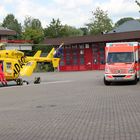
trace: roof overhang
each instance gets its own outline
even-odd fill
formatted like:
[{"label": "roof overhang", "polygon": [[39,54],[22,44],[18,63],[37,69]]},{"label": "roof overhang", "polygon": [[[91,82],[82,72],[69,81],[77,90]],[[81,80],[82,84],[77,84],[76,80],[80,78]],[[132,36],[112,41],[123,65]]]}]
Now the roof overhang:
[{"label": "roof overhang", "polygon": [[5,36],[12,35],[16,35],[17,34],[16,31],[5,28],[2,28],[1,26],[0,31],[0,35],[7,35]]},{"label": "roof overhang", "polygon": [[45,38],[44,42],[43,42],[44,44],[59,45],[60,45],[63,41],[65,45],[76,44],[91,43],[96,43],[103,42],[101,43],[114,42],[130,41],[140,41],[140,31],[131,31],[131,32],[115,33],[106,34],[96,35],[97,36],[93,35],[84,36],[72,37],[56,38]]}]

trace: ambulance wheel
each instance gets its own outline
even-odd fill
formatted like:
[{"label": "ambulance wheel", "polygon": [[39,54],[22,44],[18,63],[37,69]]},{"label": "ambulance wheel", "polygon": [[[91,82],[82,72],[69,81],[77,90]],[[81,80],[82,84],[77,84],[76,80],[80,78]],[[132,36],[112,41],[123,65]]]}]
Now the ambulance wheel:
[{"label": "ambulance wheel", "polygon": [[17,84],[18,85],[23,85],[23,80],[20,78],[19,78],[16,80]]},{"label": "ambulance wheel", "polygon": [[104,84],[106,85],[110,85],[112,83],[110,82],[106,80],[105,81],[105,76],[104,78]]}]

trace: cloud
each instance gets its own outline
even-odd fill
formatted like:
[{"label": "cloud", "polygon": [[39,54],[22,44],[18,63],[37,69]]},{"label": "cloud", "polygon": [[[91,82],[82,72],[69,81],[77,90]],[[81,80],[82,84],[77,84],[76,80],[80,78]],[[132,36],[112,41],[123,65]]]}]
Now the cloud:
[{"label": "cloud", "polygon": [[40,19],[43,25],[44,26],[48,25],[53,17],[54,18],[56,19],[59,18],[62,23],[74,26],[82,26],[87,19],[88,19],[87,12],[84,11],[86,5],[87,8],[89,3],[90,4],[93,1],[91,0],[87,0],[87,2],[84,1],[86,0],[77,0],[76,2],[73,0],[69,0],[69,2],[68,2],[65,0],[54,0],[54,1],[50,3],[46,3],[45,5],[41,5],[41,3],[35,3],[32,1],[25,0],[23,1],[17,1],[16,4],[16,10],[14,10],[19,12],[15,12],[15,14],[19,20],[19,17],[23,23],[24,20],[26,15],[31,16],[33,16],[32,17]]},{"label": "cloud", "polygon": [[26,16],[30,16],[34,18],[38,18],[42,23],[43,27],[46,27],[47,24],[48,26],[53,17],[55,19],[59,18],[62,23],[65,24],[78,27],[84,26],[84,24],[89,22],[92,15],[91,11],[94,11],[97,7],[97,6],[106,11],[107,9],[109,17],[114,21],[118,20],[123,17],[130,16],[134,17],[134,18],[139,16],[139,8],[135,2],[131,0],[105,0],[107,1],[101,0],[68,0],[70,1],[64,0],[3,0],[0,5],[1,14],[0,16],[0,20],[5,17],[7,13],[13,13],[20,23],[21,21],[22,25]]},{"label": "cloud", "polygon": [[126,17],[130,17],[137,18],[139,15],[139,8],[135,2],[136,1],[128,0],[111,0],[102,4],[100,3],[96,4],[106,11],[108,11],[108,13],[110,17],[111,18],[115,21],[120,19],[121,18]]},{"label": "cloud", "polygon": [[62,0],[54,0],[54,1],[57,5],[61,5],[65,7],[66,5],[66,9],[69,8],[75,8],[83,6],[88,6],[93,3],[93,0],[68,0],[70,1]]},{"label": "cloud", "polygon": [[2,5],[0,5],[1,16],[0,14],[1,18],[0,24],[1,23],[2,23],[3,18],[7,15],[7,12],[4,6]]},{"label": "cloud", "polygon": [[15,1],[13,0],[3,0],[4,3],[9,4]]}]

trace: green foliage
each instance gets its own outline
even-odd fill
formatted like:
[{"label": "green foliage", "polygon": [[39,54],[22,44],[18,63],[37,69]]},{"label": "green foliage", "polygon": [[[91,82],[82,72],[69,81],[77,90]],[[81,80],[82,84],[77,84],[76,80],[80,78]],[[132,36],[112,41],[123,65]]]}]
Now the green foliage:
[{"label": "green foliage", "polygon": [[[138,6],[140,7],[140,2],[137,0],[135,1]],[[140,11],[139,10],[139,12],[140,12]]]},{"label": "green foliage", "polygon": [[[21,25],[18,21],[13,14],[9,14],[4,18],[3,23],[0,23],[0,27],[5,27],[9,29],[15,30],[17,32],[17,36],[15,37],[9,37],[9,39],[15,39],[15,38],[19,39],[32,40],[33,42],[33,44],[38,44],[43,41],[44,37],[55,38],[60,37],[64,37],[79,36],[93,34],[95,35],[110,31],[113,27],[112,28],[113,24],[112,21],[108,16],[107,11],[104,11],[99,8],[99,7],[94,11],[96,12],[92,11],[92,17],[90,21],[91,22],[85,25],[88,27],[82,27],[78,29],[74,27],[67,25],[62,25],[60,20],[59,19],[55,19],[53,18],[49,25],[45,28],[43,30],[41,23],[39,19],[37,19],[30,17],[26,17],[24,21],[24,25],[22,27]],[[134,19],[131,17],[125,17],[123,18],[122,18],[115,23],[115,27],[116,27],[124,23],[125,22]],[[135,0],[136,4],[140,7],[140,2],[137,0]],[[36,46],[32,49],[36,48],[34,51],[38,48],[40,48],[39,46]],[[45,46],[43,47],[41,47],[41,49],[45,50]],[[136,19],[139,21],[140,19]]]},{"label": "green foliage", "polygon": [[22,34],[22,38],[26,40],[32,40],[34,44],[37,44],[42,41],[42,40],[44,36],[43,31],[39,29],[26,28],[24,32]]},{"label": "green foliage", "polygon": [[62,29],[62,25],[59,19],[55,20],[56,19],[52,19],[52,20],[48,27],[44,29],[44,33],[46,37],[56,38],[57,37],[61,37],[60,34]]},{"label": "green foliage", "polygon": [[24,55],[27,56],[33,56],[34,55],[34,51],[32,50],[22,50],[23,53],[24,51]]},{"label": "green foliage", "polygon": [[49,72],[54,71],[54,69],[52,63],[38,63],[36,68],[35,71],[36,72]]},{"label": "green foliage", "polygon": [[19,23],[17,19],[16,20],[13,14],[8,14],[4,19],[2,25],[3,27],[16,31],[18,35],[17,36],[19,39],[20,37],[20,35],[22,31],[22,28],[21,23]]},{"label": "green foliage", "polygon": [[27,28],[38,29],[36,28],[42,29],[42,27],[41,23],[39,19],[35,19],[31,17],[29,17],[29,16],[25,18],[24,22],[24,26],[25,30]]},{"label": "green foliage", "polygon": [[108,16],[107,12],[102,10],[98,7],[95,11],[95,12],[92,11],[93,16],[90,23],[86,24],[90,33],[90,34],[94,34],[95,35],[110,31],[112,28],[112,23],[113,25],[112,21]]},{"label": "green foliage", "polygon": [[41,45],[34,45],[33,48],[34,52],[35,52],[39,50],[40,50],[44,53],[46,53],[46,54],[50,52],[53,47],[54,46]]},{"label": "green foliage", "polygon": [[83,31],[83,35],[88,35],[89,33],[88,28],[84,27],[82,27],[79,29]]},{"label": "green foliage", "polygon": [[79,36],[83,35],[83,31],[81,29],[77,29],[74,27],[66,25],[62,25],[59,19],[55,20],[56,19],[52,19],[51,23],[48,25],[50,26],[46,26],[48,27],[44,29],[45,38],[46,37],[55,38],[60,37],[64,37],[75,36]]},{"label": "green foliage", "polygon": [[137,1],[139,0],[134,1],[136,2],[138,6],[140,6],[140,2]]},{"label": "green foliage", "polygon": [[138,6],[140,7],[140,2],[137,0],[135,1]]},{"label": "green foliage", "polygon": [[140,22],[140,19],[136,19],[136,20]]},{"label": "green foliage", "polygon": [[77,29],[74,27],[66,25],[64,25],[62,29],[62,32],[60,33],[61,37],[65,37],[78,36],[82,36],[83,35],[83,31],[81,29]]},{"label": "green foliage", "polygon": [[126,18],[122,18],[115,23],[115,27],[117,27],[126,22],[132,20],[134,20],[134,18],[130,17],[124,17]]},{"label": "green foliage", "polygon": [[[42,57],[46,57],[53,47],[53,46],[39,45],[34,45],[33,48],[33,50],[29,51],[24,51],[24,54],[27,56],[34,56],[37,51],[40,50],[42,51],[41,56]],[[53,66],[51,62],[45,62],[39,63],[38,61],[37,66],[35,70],[35,72],[41,72],[54,71],[54,70]]]},{"label": "green foliage", "polygon": [[40,23],[39,19],[34,19],[30,17],[26,17],[25,21],[24,22],[24,32],[22,34],[22,39],[28,40],[32,40],[34,44],[38,44],[39,43],[43,40],[44,36],[43,27],[42,29],[41,22]]}]

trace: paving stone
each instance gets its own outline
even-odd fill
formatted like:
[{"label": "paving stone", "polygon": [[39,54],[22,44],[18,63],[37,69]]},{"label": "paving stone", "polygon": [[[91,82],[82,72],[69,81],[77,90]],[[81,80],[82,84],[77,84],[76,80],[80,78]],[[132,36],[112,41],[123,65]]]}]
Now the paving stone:
[{"label": "paving stone", "polygon": [[[140,138],[140,82],[136,85],[132,85],[128,83],[122,84],[123,83],[113,84],[107,87],[103,83],[103,71],[90,71],[86,72],[73,72],[35,73],[31,78],[26,80],[30,80],[30,84],[18,87],[14,86],[0,88],[0,140],[139,140]],[[40,76],[42,79],[42,83],[39,85],[33,85],[32,82],[34,76]]]}]

